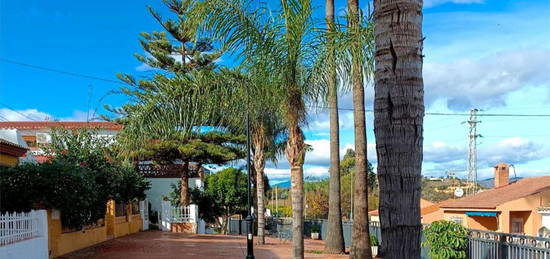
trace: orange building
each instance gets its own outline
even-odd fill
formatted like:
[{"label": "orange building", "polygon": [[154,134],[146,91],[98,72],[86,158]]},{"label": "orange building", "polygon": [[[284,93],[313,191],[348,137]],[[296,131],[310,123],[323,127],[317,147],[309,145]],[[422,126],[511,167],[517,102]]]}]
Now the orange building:
[{"label": "orange building", "polygon": [[[421,215],[424,215],[424,211],[425,209],[434,205],[434,203],[424,199],[420,199]],[[376,210],[372,210],[368,212],[370,220],[370,221],[377,222],[379,222],[379,211],[377,208]]]},{"label": "orange building", "polygon": [[509,165],[505,163],[499,163],[495,168],[495,185],[493,189],[487,190],[477,194],[459,199],[446,201],[440,208],[438,212],[434,212],[434,218],[442,215],[442,219],[457,222],[468,228],[474,229],[495,231],[507,233],[517,233],[535,236],[543,226],[542,221],[542,215],[538,212],[538,208],[546,204],[550,203],[550,176],[526,178],[510,183],[509,180]]}]

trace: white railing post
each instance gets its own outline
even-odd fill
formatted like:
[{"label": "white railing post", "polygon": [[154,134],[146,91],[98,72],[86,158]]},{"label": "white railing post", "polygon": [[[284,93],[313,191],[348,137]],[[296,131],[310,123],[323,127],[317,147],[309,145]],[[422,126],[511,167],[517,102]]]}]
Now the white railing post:
[{"label": "white railing post", "polygon": [[190,222],[194,222],[197,223],[198,221],[198,206],[194,204],[190,204],[192,205],[189,205],[189,216]]}]

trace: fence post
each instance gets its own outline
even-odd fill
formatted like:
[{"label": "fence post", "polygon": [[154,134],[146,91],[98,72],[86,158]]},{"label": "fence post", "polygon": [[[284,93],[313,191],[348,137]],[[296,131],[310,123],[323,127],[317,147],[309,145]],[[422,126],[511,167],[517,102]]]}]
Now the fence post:
[{"label": "fence post", "polygon": [[111,199],[107,202],[106,206],[107,206],[105,218],[106,231],[107,235],[107,239],[110,239],[114,237],[115,219],[115,201]]},{"label": "fence post", "polygon": [[506,235],[502,234],[504,233],[499,233],[498,244],[498,258],[500,259],[504,259],[508,258],[508,256],[507,252],[508,252],[506,244],[507,240],[506,239]]},{"label": "fence post", "polygon": [[194,204],[190,204],[192,205],[189,205],[189,217],[191,222],[198,223],[198,206]]},{"label": "fence post", "polygon": [[47,211],[45,210],[41,210],[35,211],[33,210],[32,212],[34,215],[38,220],[38,231],[39,235],[47,238],[48,236],[48,230],[47,215]]},{"label": "fence post", "polygon": [[242,223],[241,225],[242,220],[240,219],[238,220],[239,224],[238,233],[240,235],[242,235],[242,227],[241,229]]}]

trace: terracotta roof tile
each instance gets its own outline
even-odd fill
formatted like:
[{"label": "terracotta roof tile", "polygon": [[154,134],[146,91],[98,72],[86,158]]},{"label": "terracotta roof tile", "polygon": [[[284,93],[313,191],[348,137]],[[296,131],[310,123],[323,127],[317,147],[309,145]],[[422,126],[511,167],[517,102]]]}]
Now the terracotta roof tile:
[{"label": "terracotta roof tile", "polygon": [[122,130],[122,125],[115,123],[111,122],[99,121],[88,122],[82,121],[10,121],[8,122],[0,122],[0,128],[5,129],[29,129],[34,130],[38,129],[59,128],[73,129],[84,128],[95,128],[111,130]]},{"label": "terracotta roof tile", "polygon": [[499,205],[508,202],[545,191],[550,190],[550,176],[525,178],[513,183],[497,188],[487,190],[472,196],[468,196],[461,199],[451,201],[442,206],[442,208],[463,208],[486,209],[494,209]]}]

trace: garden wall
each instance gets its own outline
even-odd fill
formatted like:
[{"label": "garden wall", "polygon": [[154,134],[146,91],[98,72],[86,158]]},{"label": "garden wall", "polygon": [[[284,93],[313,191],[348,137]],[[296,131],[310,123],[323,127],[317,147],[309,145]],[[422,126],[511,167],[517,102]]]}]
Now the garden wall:
[{"label": "garden wall", "polygon": [[50,257],[56,257],[87,247],[103,242],[110,239],[138,232],[142,229],[142,220],[139,214],[133,215],[130,206],[127,206],[127,216],[115,217],[114,210],[115,203],[111,201],[107,203],[107,212],[105,216],[104,225],[98,227],[71,232],[65,233],[62,232],[62,226],[60,218],[60,211],[48,210],[48,226],[49,240],[48,244]]}]

